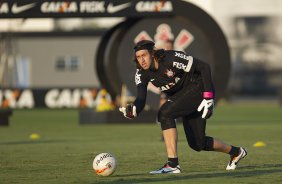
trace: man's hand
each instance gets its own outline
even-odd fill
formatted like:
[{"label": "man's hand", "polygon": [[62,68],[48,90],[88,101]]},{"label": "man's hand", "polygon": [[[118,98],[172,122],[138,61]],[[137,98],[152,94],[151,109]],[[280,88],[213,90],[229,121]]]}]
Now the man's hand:
[{"label": "man's hand", "polygon": [[214,100],[212,99],[203,99],[203,100],[199,106],[197,110],[199,111],[199,112],[203,110],[202,118],[205,119],[206,119],[210,118],[213,112],[214,106]]},{"label": "man's hand", "polygon": [[135,118],[137,115],[136,110],[136,106],[132,104],[127,104],[127,106],[125,107],[121,107],[120,106],[119,111],[123,113],[124,117],[131,119]]}]

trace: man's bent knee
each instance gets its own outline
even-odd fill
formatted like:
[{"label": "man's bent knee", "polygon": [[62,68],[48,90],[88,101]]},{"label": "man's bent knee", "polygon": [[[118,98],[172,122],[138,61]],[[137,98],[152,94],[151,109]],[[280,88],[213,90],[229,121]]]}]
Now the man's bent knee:
[{"label": "man's bent knee", "polygon": [[206,136],[204,140],[205,141],[199,142],[201,141],[190,143],[190,142],[188,143],[190,147],[194,150],[199,152],[203,150],[206,151],[211,151],[215,150],[213,148],[213,138],[211,137]]},{"label": "man's bent knee", "polygon": [[161,108],[158,113],[158,121],[160,122],[162,130],[164,130],[172,128],[176,128],[176,124],[174,118],[170,117],[169,115],[169,111],[165,108]]},{"label": "man's bent knee", "polygon": [[176,128],[176,124],[174,119],[162,119],[164,120],[160,120],[162,130],[166,130],[172,128]]},{"label": "man's bent knee", "polygon": [[206,136],[205,140],[205,144],[203,150],[208,151],[214,151],[213,144],[214,146],[214,139],[212,137]]},{"label": "man's bent knee", "polygon": [[203,148],[202,144],[191,144],[189,143],[190,148],[191,148],[196,151],[199,152],[203,150]]}]

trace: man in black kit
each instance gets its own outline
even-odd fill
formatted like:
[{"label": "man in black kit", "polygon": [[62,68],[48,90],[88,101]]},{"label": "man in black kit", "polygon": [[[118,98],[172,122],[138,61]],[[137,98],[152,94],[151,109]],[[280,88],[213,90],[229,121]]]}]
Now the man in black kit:
[{"label": "man in black kit", "polygon": [[134,48],[135,52],[135,59],[137,70],[135,77],[135,82],[137,86],[137,97],[133,104],[129,104],[125,107],[120,107],[120,110],[126,118],[134,118],[142,111],[145,105],[147,90],[147,86],[149,81],[168,96],[167,102],[160,107],[158,114],[158,121],[160,121],[165,143],[168,159],[164,166],[159,169],[150,172],[151,174],[174,173],[181,173],[181,169],[178,162],[177,145],[177,132],[175,119],[182,116],[184,129],[189,146],[196,151],[216,151],[229,154],[231,158],[225,170],[234,170],[240,161],[247,155],[247,151],[241,147],[237,147],[226,144],[219,140],[205,135],[206,121],[213,113],[214,101],[214,89],[212,81],[210,66],[206,63],[199,60],[180,51],[170,50],[156,50],[154,46],[154,42],[147,40],[142,40],[136,44]]}]

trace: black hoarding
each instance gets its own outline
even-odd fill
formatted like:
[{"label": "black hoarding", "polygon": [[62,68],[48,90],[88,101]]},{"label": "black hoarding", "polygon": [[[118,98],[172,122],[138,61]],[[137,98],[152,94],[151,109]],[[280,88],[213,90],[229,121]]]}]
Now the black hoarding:
[{"label": "black hoarding", "polygon": [[173,1],[165,0],[167,1],[153,0],[147,1],[117,0],[69,0],[67,1],[59,0],[2,0],[0,2],[0,18],[36,18],[51,17],[56,18],[79,17],[136,17],[153,16],[157,16],[172,15],[174,11],[174,5]]},{"label": "black hoarding", "polygon": [[0,110],[7,109],[21,109],[44,108],[51,108],[49,109],[58,108],[90,108],[94,110],[101,111],[111,108],[106,110],[111,110],[114,108],[113,100],[112,102],[110,95],[103,89],[91,88],[44,88],[33,89],[29,88],[24,89],[10,88],[0,89]]}]

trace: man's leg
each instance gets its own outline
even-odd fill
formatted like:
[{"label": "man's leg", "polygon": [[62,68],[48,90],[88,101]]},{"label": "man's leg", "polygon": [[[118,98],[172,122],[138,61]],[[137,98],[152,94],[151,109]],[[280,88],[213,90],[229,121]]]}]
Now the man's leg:
[{"label": "man's leg", "polygon": [[213,145],[213,149],[216,151],[225,153],[229,154],[229,153],[231,150],[232,146],[225,143],[219,140],[214,138]]},{"label": "man's leg", "polygon": [[[171,113],[174,106],[174,104],[170,102],[166,102],[160,109],[158,115],[159,121],[161,122],[161,126],[165,144],[168,158],[167,164],[163,167],[164,168],[172,167],[173,168],[178,168],[178,170],[176,173],[180,172],[179,162],[178,164],[177,144],[178,138],[176,124],[174,117],[175,116]],[[158,169],[157,172],[161,172],[164,173],[162,167],[159,171]]]},{"label": "man's leg", "polygon": [[163,134],[164,140],[166,147],[168,158],[176,158],[178,157],[177,150],[177,143],[178,139],[177,130],[176,128],[171,128],[169,129],[163,130]]},{"label": "man's leg", "polygon": [[[165,93],[161,92],[160,97],[159,107],[161,107],[167,100],[167,95]],[[162,131],[161,135],[161,139],[159,140],[164,141],[164,135],[162,134],[164,134]],[[157,123],[159,124],[158,117],[157,119]]]},{"label": "man's leg", "polygon": [[[196,111],[195,107],[199,105],[202,99],[202,95],[199,89],[199,86],[194,84],[181,91],[169,98],[169,100],[161,106],[158,115],[158,119],[161,125],[164,137],[167,152],[168,160],[167,164],[159,170],[153,171],[151,172],[152,174],[169,173],[172,169],[173,173],[181,173],[180,168],[178,164],[177,145],[177,131],[176,127],[175,118],[190,114]],[[197,99],[192,101],[193,97]],[[190,102],[188,106],[186,102]]]},{"label": "man's leg", "polygon": [[181,170],[178,162],[177,145],[177,140],[178,138],[177,133],[177,129],[175,128],[171,128],[163,130],[163,134],[164,140],[166,147],[168,158],[168,160],[166,164],[161,168],[154,171],[151,171],[150,174],[154,174],[173,173],[181,173]]},{"label": "man's leg", "polygon": [[205,150],[206,151],[216,151],[225,153],[230,155],[231,159],[228,165],[227,166],[226,170],[234,170],[236,167],[239,161],[247,155],[247,153],[245,149],[229,145],[219,140],[205,135],[206,121],[205,119],[202,119],[199,113],[193,113],[192,115],[183,117],[183,123],[184,129],[189,146],[193,149],[197,151]]},{"label": "man's leg", "polygon": [[247,154],[247,152],[244,148],[240,147],[236,147],[231,145],[229,145],[217,139],[214,139],[214,150],[216,151],[225,153],[230,155],[230,160],[226,168],[226,170],[235,170],[240,160],[244,158]]},{"label": "man's leg", "polygon": [[205,132],[206,128],[206,120],[202,118],[201,117],[201,113],[197,112],[194,113],[188,116],[184,116],[183,119],[183,125],[186,136],[187,141],[189,145],[193,150],[198,151],[206,150],[207,151],[213,151],[214,149],[214,139],[211,137],[206,136]]}]

